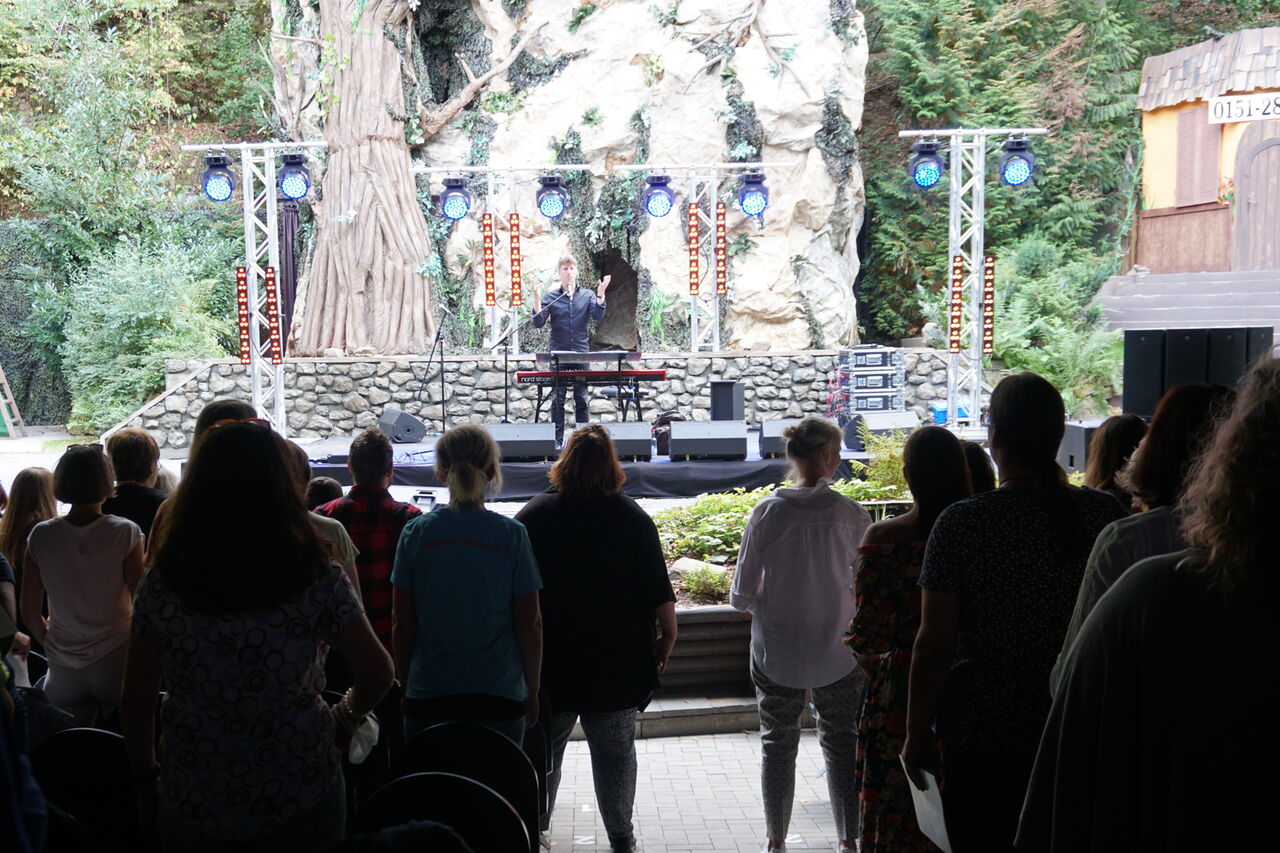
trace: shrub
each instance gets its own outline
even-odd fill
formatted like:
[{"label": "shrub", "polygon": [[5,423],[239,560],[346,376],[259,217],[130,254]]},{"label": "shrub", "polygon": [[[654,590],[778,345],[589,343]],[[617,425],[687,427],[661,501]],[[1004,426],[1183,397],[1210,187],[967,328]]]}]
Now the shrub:
[{"label": "shrub", "polygon": [[703,567],[691,571],[685,574],[682,581],[682,589],[689,595],[699,598],[722,599],[730,593],[731,581],[729,573],[724,570],[707,567]]}]

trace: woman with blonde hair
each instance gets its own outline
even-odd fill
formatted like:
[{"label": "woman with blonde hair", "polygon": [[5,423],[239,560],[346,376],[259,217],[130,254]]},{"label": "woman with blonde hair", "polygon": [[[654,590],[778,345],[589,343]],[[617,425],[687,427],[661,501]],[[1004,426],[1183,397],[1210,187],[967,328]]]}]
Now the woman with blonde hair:
[{"label": "woman with blonde hair", "polygon": [[1061,679],[1041,740],[1024,805],[1017,843],[1019,851],[1160,850],[1179,851],[1272,849],[1276,758],[1274,717],[1280,690],[1274,662],[1280,654],[1280,636],[1273,625],[1280,598],[1275,526],[1280,514],[1280,361],[1267,360],[1248,374],[1231,410],[1197,462],[1180,503],[1187,550],[1145,559],[1126,571],[1097,603],[1065,657]]},{"label": "woman with blonde hair", "polygon": [[824,755],[840,850],[853,850],[859,830],[858,791],[856,781],[857,724],[868,677],[841,643],[842,633],[856,612],[851,590],[860,542],[872,519],[863,507],[831,489],[831,479],[839,465],[843,434],[833,422],[811,416],[785,429],[786,454],[792,465],[794,486],[777,489],[754,508],[744,531],[731,596],[732,607],[752,613],[751,672],[758,699],[763,750],[762,782],[767,834],[766,850],[784,850],[793,805],[795,762],[807,689],[811,690],[818,717],[818,739]]},{"label": "woman with blonde hair", "polygon": [[[657,529],[647,513],[621,491],[625,478],[609,433],[598,424],[574,431],[549,475],[554,490],[535,497],[515,517],[526,526],[545,584],[541,594],[545,641],[543,685],[553,713],[550,721],[554,755],[549,797],[553,808],[560,779],[561,760],[576,721],[581,720],[591,756],[597,803],[613,850],[622,853],[636,847],[632,821],[637,769],[634,741],[637,713],[646,706],[671,653],[676,637],[675,602]],[[654,635],[655,621],[661,624],[661,636]]]},{"label": "woman with blonde hair", "polygon": [[406,739],[435,723],[457,721],[475,722],[494,729],[521,744],[525,728],[537,722],[543,635],[538,598],[541,581],[525,526],[484,508],[486,492],[501,485],[499,449],[490,434],[478,425],[463,425],[447,431],[436,444],[435,474],[449,487],[450,502],[430,513],[410,520],[401,533],[391,577],[393,588],[393,647],[398,678],[405,688],[403,706]]}]

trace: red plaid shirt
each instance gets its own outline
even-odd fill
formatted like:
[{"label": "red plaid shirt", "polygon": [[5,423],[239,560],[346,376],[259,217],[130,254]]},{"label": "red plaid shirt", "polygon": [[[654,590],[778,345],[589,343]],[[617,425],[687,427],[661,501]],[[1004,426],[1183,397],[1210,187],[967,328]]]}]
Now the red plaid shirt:
[{"label": "red plaid shirt", "polygon": [[403,528],[408,520],[420,514],[420,510],[412,505],[394,500],[386,489],[358,484],[345,496],[317,508],[316,512],[339,521],[345,528],[359,553],[356,562],[364,607],[375,633],[390,653],[392,647],[392,585],[390,579],[397,545]]}]

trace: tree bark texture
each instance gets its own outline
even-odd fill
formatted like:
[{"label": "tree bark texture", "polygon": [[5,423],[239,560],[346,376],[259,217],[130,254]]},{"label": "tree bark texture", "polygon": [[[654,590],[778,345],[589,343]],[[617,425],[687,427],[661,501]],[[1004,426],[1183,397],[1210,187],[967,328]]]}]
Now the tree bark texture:
[{"label": "tree bark texture", "polygon": [[[417,199],[404,123],[391,114],[405,115],[400,56],[383,29],[402,32],[411,14],[409,0],[321,0],[321,31],[330,86],[325,96],[325,134],[329,159],[323,182],[323,200],[316,211],[317,247],[301,323],[298,355],[321,355],[327,349],[409,355],[426,351],[435,330],[428,279],[419,271],[427,257],[431,237]],[[354,27],[352,21],[361,5],[363,9]]]}]

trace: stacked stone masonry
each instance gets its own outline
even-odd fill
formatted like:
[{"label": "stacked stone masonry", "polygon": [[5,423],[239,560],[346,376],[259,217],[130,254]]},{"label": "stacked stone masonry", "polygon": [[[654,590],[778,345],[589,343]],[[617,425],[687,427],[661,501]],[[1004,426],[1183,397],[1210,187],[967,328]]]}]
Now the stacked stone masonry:
[{"label": "stacked stone masonry", "polygon": [[[301,359],[287,361],[284,373],[288,435],[296,438],[325,438],[349,436],[376,423],[384,408],[398,408],[423,420],[430,432],[439,430],[441,388],[438,361],[429,363],[420,357]],[[711,379],[739,380],[744,384],[745,418],[754,427],[764,420],[825,413],[836,352],[811,350],[802,352],[747,352],[647,355],[636,368],[666,370],[667,381],[645,386],[644,414],[650,421],[658,411],[677,410],[696,420],[709,420]],[[248,369],[237,361],[171,361],[167,362],[168,391],[125,425],[147,428],[162,447],[177,449],[188,446],[196,417],[208,401],[218,397],[251,398]],[[449,424],[497,422],[503,418],[504,378],[502,357],[460,356],[445,358],[444,393]],[[933,350],[906,350],[906,405],[924,419],[929,403],[946,398],[946,356]],[[515,422],[532,422],[536,389],[514,385],[514,372],[535,369],[532,355],[510,359],[509,418]],[[616,401],[597,388],[592,388],[590,409],[593,420],[617,421]],[[269,376],[264,384],[265,400],[271,401]],[[543,420],[548,420],[549,406],[544,404]]]}]

